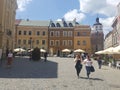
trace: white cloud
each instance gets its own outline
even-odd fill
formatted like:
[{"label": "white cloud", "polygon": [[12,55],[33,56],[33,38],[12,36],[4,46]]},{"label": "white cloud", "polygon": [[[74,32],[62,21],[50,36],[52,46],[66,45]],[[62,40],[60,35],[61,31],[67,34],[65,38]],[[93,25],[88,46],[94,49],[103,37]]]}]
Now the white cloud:
[{"label": "white cloud", "polygon": [[104,27],[103,28],[105,36],[109,31],[113,30],[112,29],[112,25],[114,18],[115,17],[110,17],[106,18],[100,18],[100,21]]},{"label": "white cloud", "polygon": [[110,16],[110,17],[115,15],[116,13],[116,7],[117,5],[120,1],[120,0],[98,0],[100,1],[96,0],[79,0],[80,4],[80,10],[85,13],[98,14],[96,13],[101,14],[102,14],[106,16]]},{"label": "white cloud", "polygon": [[64,15],[64,19],[68,21],[72,21],[72,20],[76,19],[76,21],[81,22],[85,17],[86,16],[82,13],[81,13],[76,9],[69,11]]},{"label": "white cloud", "polygon": [[28,4],[33,0],[17,0],[18,7],[18,11],[24,11],[26,8],[27,4]]}]

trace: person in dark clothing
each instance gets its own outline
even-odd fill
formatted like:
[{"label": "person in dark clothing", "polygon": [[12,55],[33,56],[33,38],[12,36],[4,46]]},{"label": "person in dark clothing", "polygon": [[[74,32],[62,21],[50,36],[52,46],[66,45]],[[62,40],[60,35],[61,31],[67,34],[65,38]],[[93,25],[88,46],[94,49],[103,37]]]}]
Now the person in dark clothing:
[{"label": "person in dark clothing", "polygon": [[44,60],[46,63],[47,59],[47,52],[45,52],[44,55]]},{"label": "person in dark clothing", "polygon": [[101,57],[98,57],[97,60],[99,69],[101,69],[102,64],[102,60]]},{"label": "person in dark clothing", "polygon": [[82,62],[80,55],[76,55],[75,59],[73,60],[77,63],[75,63],[75,67],[77,74],[78,79],[79,78],[79,74],[80,74],[82,67],[81,61]]}]

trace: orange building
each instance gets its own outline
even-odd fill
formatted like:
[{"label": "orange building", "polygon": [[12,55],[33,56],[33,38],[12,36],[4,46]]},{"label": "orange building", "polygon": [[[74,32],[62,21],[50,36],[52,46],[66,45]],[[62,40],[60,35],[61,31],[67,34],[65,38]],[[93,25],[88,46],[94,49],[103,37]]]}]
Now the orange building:
[{"label": "orange building", "polygon": [[91,30],[90,26],[86,25],[78,25],[74,27],[74,49],[81,49],[88,53],[91,53],[91,41],[90,34]]}]

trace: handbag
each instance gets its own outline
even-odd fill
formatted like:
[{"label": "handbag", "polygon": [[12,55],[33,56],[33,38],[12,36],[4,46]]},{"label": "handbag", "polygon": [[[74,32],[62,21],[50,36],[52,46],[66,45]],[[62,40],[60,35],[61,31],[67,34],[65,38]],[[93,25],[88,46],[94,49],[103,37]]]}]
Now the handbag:
[{"label": "handbag", "polygon": [[90,70],[91,72],[95,72],[95,68],[92,66],[91,65]]}]

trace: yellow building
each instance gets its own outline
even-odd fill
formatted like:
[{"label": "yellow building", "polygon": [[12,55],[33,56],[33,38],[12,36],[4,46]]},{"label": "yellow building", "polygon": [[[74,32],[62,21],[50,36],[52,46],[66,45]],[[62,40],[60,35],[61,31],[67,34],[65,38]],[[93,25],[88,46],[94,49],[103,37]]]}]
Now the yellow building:
[{"label": "yellow building", "polygon": [[86,25],[78,25],[74,27],[74,49],[81,49],[86,51],[84,52],[91,53],[91,41],[90,34],[91,30],[90,26]]},{"label": "yellow building", "polygon": [[14,26],[16,11],[17,7],[17,3],[16,0],[0,0],[0,49],[2,49],[2,51],[5,55],[7,47],[9,49],[13,49],[14,47],[14,43],[15,29],[15,24]]},{"label": "yellow building", "polygon": [[73,21],[42,21],[24,20],[17,20],[16,27],[16,39],[15,48],[21,47],[26,49],[38,47],[38,48],[42,48],[48,51],[50,55],[54,55],[55,54],[59,56],[62,54],[62,50],[65,49],[70,49],[72,53],[75,49],[82,49],[86,51],[87,53],[91,53],[91,41],[90,34],[91,30],[90,26],[86,25],[80,25],[77,23]]},{"label": "yellow building", "polygon": [[36,47],[41,48],[47,50],[48,48],[48,29],[49,21],[38,21],[24,20],[20,20],[20,22],[15,25],[17,25],[16,28],[16,39],[15,48],[16,48],[20,47],[25,49],[28,50],[26,49],[31,49],[32,47],[32,49]]}]

